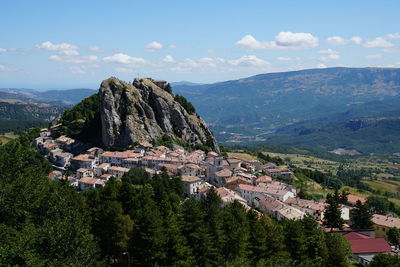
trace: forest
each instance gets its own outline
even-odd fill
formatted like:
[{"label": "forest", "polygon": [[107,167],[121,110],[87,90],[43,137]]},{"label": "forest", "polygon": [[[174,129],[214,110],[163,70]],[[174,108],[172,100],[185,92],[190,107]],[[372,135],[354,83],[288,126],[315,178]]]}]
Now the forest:
[{"label": "forest", "polygon": [[310,216],[298,221],[275,221],[265,214],[261,215],[252,210],[247,211],[237,202],[224,206],[215,191],[211,191],[201,200],[183,198],[183,185],[179,177],[170,177],[165,173],[151,177],[141,168],[133,169],[120,180],[111,179],[104,188],[79,192],[66,182],[58,183],[45,178],[51,170],[51,166],[32,146],[32,141],[38,134],[38,130],[33,130],[0,147],[0,266],[127,266],[128,256],[133,266],[349,266],[350,246],[341,235],[334,233],[325,233]]}]

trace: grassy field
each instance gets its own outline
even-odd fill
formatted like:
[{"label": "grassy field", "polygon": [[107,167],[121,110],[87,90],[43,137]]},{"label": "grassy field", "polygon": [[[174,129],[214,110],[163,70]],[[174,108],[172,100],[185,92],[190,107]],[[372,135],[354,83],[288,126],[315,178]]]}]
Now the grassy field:
[{"label": "grassy field", "polygon": [[379,190],[383,192],[397,193],[400,192],[400,181],[396,181],[384,179],[376,180],[368,179],[364,179],[363,182],[367,184],[372,188],[376,190]]},{"label": "grassy field", "polygon": [[285,162],[296,165],[297,167],[304,168],[309,168],[325,172],[330,172],[335,173],[340,164],[339,162],[332,161],[319,158],[311,156],[298,154],[286,154],[280,153],[264,152],[262,153],[267,154],[273,157],[279,157],[285,160]]},{"label": "grassy field", "polygon": [[230,157],[234,157],[244,160],[249,160],[247,161],[258,159],[252,155],[246,153],[236,152],[229,152],[228,155]]},{"label": "grassy field", "polygon": [[4,144],[5,143],[6,143],[11,140],[15,139],[18,136],[11,132],[7,132],[9,133],[5,133],[1,135],[0,136],[0,142]]}]

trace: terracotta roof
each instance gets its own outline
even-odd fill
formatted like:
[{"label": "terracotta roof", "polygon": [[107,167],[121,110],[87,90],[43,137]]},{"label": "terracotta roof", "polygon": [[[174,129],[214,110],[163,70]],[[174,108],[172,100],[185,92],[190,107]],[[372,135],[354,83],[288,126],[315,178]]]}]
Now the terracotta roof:
[{"label": "terracotta roof", "polygon": [[179,168],[183,166],[179,166],[175,164],[169,164],[165,163],[167,164],[159,164],[159,167],[165,167],[167,169],[174,170],[181,169]]},{"label": "terracotta roof", "polygon": [[81,154],[79,155],[78,155],[71,159],[72,160],[79,161],[83,161],[90,162],[95,160],[93,159],[88,158],[92,155],[85,154]]},{"label": "terracotta roof", "polygon": [[382,215],[376,214],[374,214],[372,220],[373,223],[375,224],[384,226],[389,227],[393,227],[400,228],[400,219],[398,218],[390,217]]},{"label": "terracotta roof", "polygon": [[361,197],[354,195],[349,194],[347,197],[348,197],[348,202],[354,204],[354,206],[359,199],[363,205],[367,200],[366,198]]},{"label": "terracotta roof", "polygon": [[106,168],[110,166],[110,164],[108,163],[104,163],[100,164],[101,165],[94,167],[97,168]]},{"label": "terracotta roof", "polygon": [[238,184],[238,189],[243,190],[256,192],[260,192],[264,193],[266,192],[265,188],[261,187],[254,186],[245,184]]},{"label": "terracotta roof", "polygon": [[266,198],[263,198],[259,201],[260,205],[264,206],[265,208],[266,209],[270,211],[277,211],[285,207],[285,204],[278,200],[272,197],[268,196],[264,197]]},{"label": "terracotta roof", "polygon": [[62,173],[59,171],[53,171],[49,173],[47,177],[51,179],[54,178],[59,177],[57,176],[62,176]]},{"label": "terracotta roof", "polygon": [[201,181],[201,179],[197,177],[191,176],[182,176],[181,179],[183,182],[196,182]]},{"label": "terracotta roof", "polygon": [[238,180],[248,184],[252,184],[250,183],[252,182],[247,179],[243,177],[239,176],[231,176],[233,177],[226,178],[225,183],[226,181],[226,184],[232,183],[233,182],[238,181]]},{"label": "terracotta roof", "polygon": [[371,237],[355,232],[351,232],[344,234],[344,235],[347,240],[364,239],[368,239]]},{"label": "terracotta roof", "polygon": [[219,155],[215,152],[208,152],[207,155],[209,157],[216,157]]},{"label": "terracotta roof", "polygon": [[131,169],[122,167],[116,166],[112,166],[107,170],[116,171],[127,172]]},{"label": "terracotta roof", "polygon": [[184,166],[189,168],[196,169],[202,169],[196,164],[185,164]]},{"label": "terracotta roof", "polygon": [[261,183],[261,182],[265,183],[272,182],[272,178],[269,176],[260,176],[262,177],[258,177],[255,181],[257,183]]},{"label": "terracotta roof", "polygon": [[136,153],[135,152],[131,150],[126,150],[128,151],[118,152],[119,151],[115,152],[107,151],[101,154],[102,157],[107,157],[124,158],[132,158],[140,156],[140,154]]},{"label": "terracotta roof", "polygon": [[228,177],[232,175],[232,172],[228,169],[223,169],[217,172],[215,172],[216,177],[217,176]]}]

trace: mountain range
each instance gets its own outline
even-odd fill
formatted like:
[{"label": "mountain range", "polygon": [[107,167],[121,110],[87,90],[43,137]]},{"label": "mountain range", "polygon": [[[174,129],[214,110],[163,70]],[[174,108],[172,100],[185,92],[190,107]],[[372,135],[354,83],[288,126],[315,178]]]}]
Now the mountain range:
[{"label": "mountain range", "polygon": [[[340,148],[355,150],[361,153],[392,153],[400,151],[400,141],[397,137],[400,114],[400,69],[390,68],[338,68],[313,69],[276,73],[261,74],[246,78],[210,84],[197,84],[184,81],[171,84],[174,92],[187,98],[196,108],[196,112],[203,117],[221,144],[252,144],[260,142],[281,145],[291,145],[306,148],[320,149],[328,151]],[[53,104],[68,107],[95,93],[95,90],[85,89],[38,91],[26,89],[0,89],[0,99],[4,98]],[[363,125],[358,128],[352,125]]]},{"label": "mountain range", "polygon": [[[314,69],[277,73],[262,74],[242,79],[203,85],[176,85],[173,90],[183,95],[195,105],[198,111],[210,125],[218,140],[223,143],[240,143],[265,142],[282,145],[293,145],[301,147],[331,150],[338,148],[355,149],[363,153],[396,152],[400,151],[400,142],[395,138],[398,134],[397,129],[388,125],[398,125],[400,116],[400,109],[398,105],[400,98],[400,69],[386,68],[341,68]],[[360,131],[344,127],[354,121],[368,119],[376,122],[369,124]],[[363,143],[371,142],[376,145],[365,147]],[[384,148],[379,145],[383,143],[387,144]]]}]

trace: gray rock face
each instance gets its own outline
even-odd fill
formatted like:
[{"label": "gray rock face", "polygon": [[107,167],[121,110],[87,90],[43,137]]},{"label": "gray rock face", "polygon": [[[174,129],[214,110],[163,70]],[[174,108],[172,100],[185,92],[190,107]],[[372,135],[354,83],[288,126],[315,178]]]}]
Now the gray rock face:
[{"label": "gray rock face", "polygon": [[99,90],[100,102],[100,109],[102,129],[102,142],[105,147],[126,147],[141,141],[151,141],[166,134],[172,138],[193,147],[197,144],[203,144],[218,152],[219,148],[213,135],[204,122],[199,116],[190,114],[179,103],[175,101],[173,95],[158,86],[150,79],[135,79],[132,84],[124,82],[115,78],[110,78],[103,81]]}]

